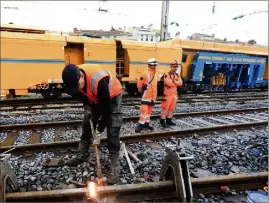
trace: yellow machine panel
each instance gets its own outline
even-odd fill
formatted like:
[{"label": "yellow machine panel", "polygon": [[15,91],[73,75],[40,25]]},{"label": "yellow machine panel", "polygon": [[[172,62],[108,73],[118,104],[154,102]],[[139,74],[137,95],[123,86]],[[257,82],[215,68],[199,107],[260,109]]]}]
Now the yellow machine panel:
[{"label": "yellow machine panel", "polygon": [[63,41],[53,41],[37,40],[29,38],[9,38],[6,34],[1,32],[1,94],[7,94],[8,89],[16,89],[18,94],[23,94],[27,93],[27,88],[33,84],[36,84],[42,81],[50,79],[54,77],[58,78],[63,64],[63,56],[64,52],[62,48],[67,44]]}]

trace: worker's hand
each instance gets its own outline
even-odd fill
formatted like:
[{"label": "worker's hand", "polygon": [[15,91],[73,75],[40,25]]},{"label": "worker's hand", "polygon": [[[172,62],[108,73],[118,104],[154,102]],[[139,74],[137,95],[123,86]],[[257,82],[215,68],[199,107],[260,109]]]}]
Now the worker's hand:
[{"label": "worker's hand", "polygon": [[99,132],[96,128],[95,133],[97,135],[101,134],[101,132]]},{"label": "worker's hand", "polygon": [[143,91],[144,90],[147,90],[147,84],[146,84],[142,86]]}]

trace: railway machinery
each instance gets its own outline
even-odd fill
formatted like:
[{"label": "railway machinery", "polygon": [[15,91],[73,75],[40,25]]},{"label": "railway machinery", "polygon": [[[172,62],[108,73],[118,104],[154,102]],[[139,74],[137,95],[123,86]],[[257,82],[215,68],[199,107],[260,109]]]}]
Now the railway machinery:
[{"label": "railway machinery", "polygon": [[62,33],[56,35],[39,28],[23,28],[12,25],[1,25],[1,95],[13,95],[11,96],[25,95],[29,93],[41,93],[44,98],[56,98],[66,91],[61,79],[61,72],[64,66],[69,63],[78,64],[88,63],[89,64],[99,64],[110,72],[118,77],[127,93],[133,95],[137,93],[136,83],[139,76],[147,67],[147,59],[153,57],[160,61],[157,70],[159,80],[163,73],[169,70],[169,61],[176,59],[182,63],[182,67],[179,71],[184,82],[184,86],[178,90],[184,93],[186,92],[219,91],[235,91],[252,88],[265,89],[268,87],[268,48],[253,46],[224,44],[216,43],[176,39],[154,43],[150,43],[120,40],[109,40],[90,38],[83,36],[72,36]]}]

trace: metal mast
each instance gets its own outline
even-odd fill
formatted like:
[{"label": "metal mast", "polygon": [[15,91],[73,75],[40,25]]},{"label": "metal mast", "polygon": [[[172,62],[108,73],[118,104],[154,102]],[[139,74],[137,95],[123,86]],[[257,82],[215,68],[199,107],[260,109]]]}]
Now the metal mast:
[{"label": "metal mast", "polygon": [[165,41],[167,39],[168,31],[168,24],[169,8],[169,0],[166,0],[162,1],[162,7],[161,24],[161,37],[160,41]]}]

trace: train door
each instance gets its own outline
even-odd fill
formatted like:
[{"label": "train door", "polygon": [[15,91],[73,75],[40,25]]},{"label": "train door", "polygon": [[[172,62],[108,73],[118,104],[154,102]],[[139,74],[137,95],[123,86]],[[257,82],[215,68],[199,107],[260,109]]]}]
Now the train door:
[{"label": "train door", "polygon": [[123,49],[121,41],[116,41],[116,73],[118,78],[125,77],[123,76],[128,76],[129,68],[129,60],[128,53],[126,49]]},{"label": "train door", "polygon": [[254,65],[254,68],[252,80],[251,82],[254,83],[257,81],[259,73],[260,65],[256,65],[258,64]]},{"label": "train door", "polygon": [[64,49],[65,60],[65,64],[69,64],[71,63],[76,65],[83,64],[84,62],[84,44],[80,43],[70,43],[68,42]]},{"label": "train door", "polygon": [[249,83],[249,64],[244,64],[243,66],[242,64],[242,69],[239,80],[241,84],[246,85],[250,84]]},{"label": "train door", "polygon": [[214,67],[213,69],[214,64],[210,62],[205,62],[204,66],[203,75],[203,83],[208,84],[212,83],[211,82],[211,79],[214,74]]}]

